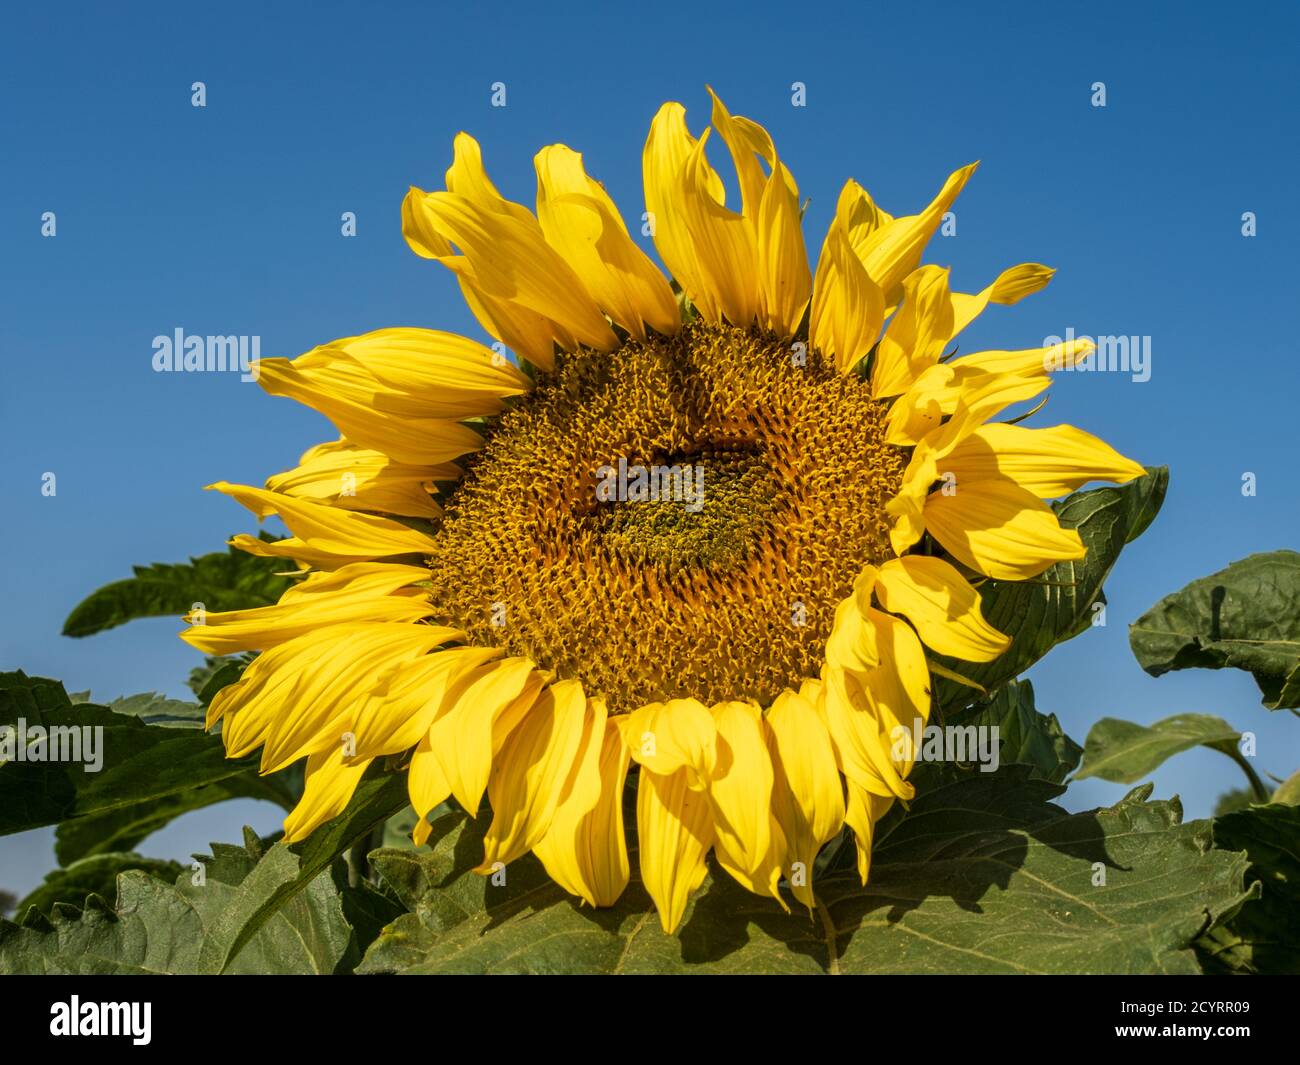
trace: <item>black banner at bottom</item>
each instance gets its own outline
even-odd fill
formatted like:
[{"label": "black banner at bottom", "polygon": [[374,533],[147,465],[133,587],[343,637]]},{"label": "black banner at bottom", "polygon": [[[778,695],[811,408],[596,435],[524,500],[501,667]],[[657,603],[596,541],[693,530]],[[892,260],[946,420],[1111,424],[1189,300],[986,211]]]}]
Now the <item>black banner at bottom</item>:
[{"label": "black banner at bottom", "polygon": [[828,1047],[841,1042],[825,1030],[844,1023],[847,1043],[860,1040],[863,1053],[886,1046],[918,1053],[969,1048],[983,1023],[1000,1033],[1044,1031],[1074,1052],[1127,1043],[1136,1055],[1183,1052],[1197,1043],[1230,1054],[1234,1044],[1282,1045],[1294,1028],[1294,984],[1278,978],[1082,977],[997,978],[875,976],[814,981],[782,978],[780,989],[752,981],[728,989],[661,985],[635,995],[614,986],[590,987],[597,977],[529,981],[526,987],[453,978],[428,979],[251,977],[241,981],[228,978],[14,976],[0,980],[9,1051],[72,1044],[83,1051],[105,1041],[125,1051],[261,1051],[269,1040],[296,1051],[378,1050],[391,1038],[406,1046],[412,1038],[434,1038],[433,1053],[461,1044],[483,1051],[555,1053],[557,1038],[591,1049],[603,1037],[660,1046],[675,1056],[699,1044],[708,1029],[732,1051],[751,1040],[770,1051],[781,1044],[796,1054],[803,1039]]}]

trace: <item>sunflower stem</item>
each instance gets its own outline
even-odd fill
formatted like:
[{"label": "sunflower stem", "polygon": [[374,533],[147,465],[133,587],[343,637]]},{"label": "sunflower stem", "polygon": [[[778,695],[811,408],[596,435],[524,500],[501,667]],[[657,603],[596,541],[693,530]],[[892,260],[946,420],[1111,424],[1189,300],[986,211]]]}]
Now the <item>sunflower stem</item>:
[{"label": "sunflower stem", "polygon": [[1240,752],[1234,745],[1218,748],[1239,765],[1248,779],[1252,791],[1257,801],[1261,803],[1268,803],[1272,795],[1259,776]]}]

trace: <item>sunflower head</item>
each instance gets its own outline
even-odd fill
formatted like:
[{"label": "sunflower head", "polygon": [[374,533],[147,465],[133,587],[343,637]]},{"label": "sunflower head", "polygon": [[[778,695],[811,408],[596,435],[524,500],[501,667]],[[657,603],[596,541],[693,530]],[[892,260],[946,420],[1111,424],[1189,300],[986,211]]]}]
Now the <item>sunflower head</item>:
[{"label": "sunflower head", "polygon": [[[1011,267],[975,295],[951,290],[948,270],[920,263],[926,245],[975,167],[958,169],[918,214],[890,216],[855,182],[845,184],[813,270],[809,267],[796,182],[765,129],[714,101],[711,128],[692,137],[680,104],[665,104],[652,122],[643,157],[646,217],[669,283],[575,151],[557,144],[537,153],[537,212],[502,198],[486,174],[477,142],[461,133],[442,191],[411,190],[403,204],[403,231],[414,252],[448,267],[493,345],[416,327],[378,330],[258,365],[262,387],[318,409],[341,434],[262,487],[215,484],[261,517],[278,514],[292,535],[276,542],[236,537],[243,549],[296,562],[301,579],[273,606],[200,617],[182,636],[208,653],[262,652],[210,706],[232,757],[261,748],[264,771],[307,758],[306,793],[285,824],[292,841],[341,812],[372,760],[405,766],[421,844],[432,808],[453,798],[475,816],[489,799],[483,872],[533,851],[558,883],[593,905],[611,905],[631,878],[621,795],[635,765],[639,874],[669,932],[677,926],[713,852],[719,866],[755,893],[813,904],[812,866],[820,848],[846,826],[854,832],[865,882],[874,825],[897,797],[909,798],[913,751],[897,742],[930,714],[930,651],[978,662],[997,658],[1009,641],[984,620],[976,586],[981,579],[1026,580],[1085,549],[1044,502],[1098,478],[1125,483],[1144,470],[1078,428],[1027,428],[996,416],[1048,388],[1049,373],[1085,353],[1080,345],[951,356],[954,338],[991,303],[1011,304],[1046,285],[1053,272],[1034,263]],[[741,202],[730,205],[705,149],[716,133],[737,175]]]}]

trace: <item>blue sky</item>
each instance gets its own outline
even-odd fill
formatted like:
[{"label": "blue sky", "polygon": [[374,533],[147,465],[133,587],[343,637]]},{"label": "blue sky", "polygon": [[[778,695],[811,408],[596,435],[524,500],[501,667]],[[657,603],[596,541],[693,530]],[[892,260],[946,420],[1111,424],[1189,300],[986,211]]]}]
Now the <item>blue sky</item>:
[{"label": "blue sky", "polygon": [[[1010,4],[657,4],[652,10],[607,4],[473,5],[76,5],[7,6],[0,20],[0,271],[5,607],[0,623],[0,666],[56,677],[103,698],[148,688],[178,694],[198,655],[175,638],[176,622],[150,620],[81,641],[60,637],[61,620],[86,593],[142,564],[207,552],[251,525],[241,508],[201,486],[218,479],[257,484],[329,432],[321,417],[226,375],[153,373],[151,338],[173,332],[260,335],[263,354],[296,354],[326,339],[399,324],[477,332],[448,273],[411,255],[400,236],[398,205],[408,185],[438,186],[461,128],[480,139],[489,171],[508,197],[533,202],[532,154],[547,142],[575,147],[633,220],[642,212],[639,161],[648,121],[663,99],[681,100],[696,131],[707,119],[707,83],[736,111],[766,124],[810,203],[805,233],[817,247],[843,180],[854,176],[896,215],[922,207],[953,168],[977,158],[983,165],[957,205],[957,236],[934,240],[928,259],[952,267],[955,287],[974,292],[1012,263],[1041,260],[1060,270],[1049,289],[1012,309],[993,308],[963,337],[963,349],[1031,347],[1063,332],[1150,336],[1153,374],[1144,384],[1120,374],[1061,375],[1040,424],[1078,423],[1141,461],[1172,466],[1170,497],[1156,525],[1123,556],[1108,585],[1108,623],[1058,650],[1032,671],[1042,709],[1056,712],[1078,741],[1101,715],[1149,721],[1177,712],[1214,712],[1259,735],[1259,768],[1285,774],[1300,762],[1296,720],[1266,712],[1246,674],[1183,673],[1153,681],[1131,659],[1125,626],[1162,595],[1251,552],[1297,545],[1294,339],[1297,139],[1296,6],[1290,3]],[[1189,815],[1202,816],[1239,774],[1220,754],[1193,751],[1156,772],[1157,794],[1181,793]],[[269,831],[271,811],[234,805],[186,818],[141,849],[175,857],[234,835],[243,820]],[[48,832],[0,840],[0,887],[27,889],[53,862]],[[1125,788],[1087,781],[1069,793],[1073,808],[1117,800]],[[341,212],[357,213],[358,236],[340,236]],[[492,83],[506,83],[507,107],[489,106]],[[191,107],[192,82],[206,83],[207,107]],[[57,237],[41,237],[41,215],[56,212]],[[1244,211],[1256,212],[1258,236],[1241,236]],[[806,83],[807,107],[791,106],[792,83]],[[1257,474],[1258,495],[1241,496],[1245,471]],[[43,473],[57,474],[57,496],[41,495]],[[1106,108],[1091,106],[1096,81],[1106,83]]]}]

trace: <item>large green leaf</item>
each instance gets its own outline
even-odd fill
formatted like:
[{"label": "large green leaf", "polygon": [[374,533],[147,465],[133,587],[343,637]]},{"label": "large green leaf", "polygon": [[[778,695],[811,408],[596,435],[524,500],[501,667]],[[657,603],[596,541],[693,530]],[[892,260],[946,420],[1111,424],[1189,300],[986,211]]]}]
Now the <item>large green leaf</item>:
[{"label": "large green leaf", "polygon": [[[269,862],[278,864],[284,851],[276,846],[265,852],[254,834],[247,830],[244,847],[214,844],[212,856],[202,856],[199,871],[182,873],[173,885],[138,871],[123,872],[117,879],[117,906],[111,906],[97,893],[86,898],[83,910],[58,902],[48,916],[30,909],[20,924],[0,920],[0,973],[128,974],[133,973],[191,974],[205,971],[205,947],[229,927],[231,911],[240,911],[248,896],[247,886]],[[358,955],[335,872],[320,867],[246,936],[222,967],[227,973],[327,973],[350,967]]]},{"label": "large green leaf", "polygon": [[165,727],[188,728],[202,728],[205,717],[204,707],[197,703],[172,699],[158,693],[148,692],[116,698],[107,704],[107,708],[115,713],[138,718],[147,724]]},{"label": "large green leaf", "polygon": [[130,849],[180,816],[222,802],[234,799],[255,799],[274,803],[287,811],[297,804],[303,785],[303,765],[299,763],[268,776],[260,776],[252,764],[236,775],[201,785],[182,789],[163,796],[64,821],[56,827],[55,853],[59,863],[64,864],[93,855]]},{"label": "large green leaf", "polygon": [[284,560],[251,555],[233,548],[192,558],[189,563],[133,566],[135,576],[99,588],[74,608],[63,625],[64,636],[85,637],[138,618],[183,615],[197,602],[211,612],[271,605],[291,583],[291,578],[282,574],[286,567]]},{"label": "large green leaf", "polygon": [[1164,598],[1130,626],[1130,645],[1142,668],[1153,676],[1188,668],[1238,668],[1251,672],[1262,693],[1264,705],[1271,709],[1300,707],[1300,552],[1283,550],[1251,555]]},{"label": "large green leaf", "polygon": [[313,832],[304,842],[288,845],[281,842],[270,848],[207,927],[205,938],[197,957],[198,972],[212,974],[224,973],[258,931],[298,894],[305,889],[356,841],[365,837],[408,803],[405,775],[386,772],[377,764],[363,777],[345,811]]},{"label": "large green leaf", "polygon": [[1222,916],[1198,943],[1198,950],[1208,972],[1235,971],[1300,974],[1300,807],[1270,803],[1230,814],[1214,820],[1214,845],[1227,850],[1245,850],[1251,862],[1246,881],[1255,886],[1254,894]]},{"label": "large green leaf", "polygon": [[1146,776],[1173,755],[1200,745],[1235,756],[1240,733],[1220,718],[1199,714],[1180,714],[1161,720],[1149,726],[1114,718],[1103,718],[1093,725],[1086,739],[1083,763],[1075,779],[1094,777],[1117,783],[1132,783]]},{"label": "large green leaf", "polygon": [[809,914],[795,903],[787,914],[774,902],[749,894],[716,869],[690,908],[676,938],[664,935],[636,876],[616,907],[592,912],[551,883],[531,856],[510,865],[503,885],[470,872],[481,856],[481,825],[451,813],[436,820],[431,851],[379,850],[370,859],[385,883],[411,911],[392,923],[370,948],[358,972],[642,973],[646,972],[981,973],[1196,972],[1192,943],[1210,921],[1242,900],[1246,857],[1211,848],[1208,823],[1182,824],[1178,802],[1148,802],[1149,789],[1137,789],[1113,808],[1071,815],[1050,802],[1064,789],[1034,775],[1031,766],[1013,766],[992,774],[976,773],[927,792],[876,846],[870,882],[864,889],[852,875],[835,875],[818,882],[818,912]]},{"label": "large green leaf", "polygon": [[1011,682],[1002,687],[988,703],[977,705],[952,720],[962,726],[997,727],[1000,744],[1000,764],[1019,763],[1032,766],[1038,776],[1058,784],[1078,765],[1082,750],[1064,731],[1054,714],[1044,715],[1036,709],[1033,685],[1027,680]]},{"label": "large green leaf", "polygon": [[209,943],[223,941],[228,930],[242,921],[250,900],[267,882],[266,868],[281,865],[287,850],[281,843],[265,850],[253,831],[246,829],[244,848],[214,845],[211,858],[200,858],[205,876],[200,886],[182,877],[177,886],[195,905],[204,923],[204,940],[194,959],[196,971],[236,974],[295,973],[331,973],[341,965],[351,946],[351,929],[345,917],[342,890],[344,886],[334,854],[322,862],[300,863],[293,873],[293,887],[262,913],[255,927],[245,929],[217,971],[207,965]]},{"label": "large green leaf", "polygon": [[[1145,531],[1163,502],[1168,483],[1168,468],[1158,466],[1128,485],[1079,491],[1051,504],[1063,527],[1076,529],[1088,551],[1084,560],[1058,563],[1033,580],[1014,582],[988,579],[979,585],[983,615],[996,628],[1013,639],[1011,647],[991,663],[972,663],[949,657],[937,657],[938,663],[992,692],[1033,665],[1057,644],[1086,630],[1092,621],[1094,604],[1103,603],[1102,587],[1124,546]],[[969,705],[978,697],[975,690],[936,675],[934,689],[936,705],[953,711]]]},{"label": "large green leaf", "polygon": [[116,900],[116,879],[118,874],[131,870],[138,870],[172,883],[181,872],[181,867],[174,861],[146,858],[136,853],[100,853],[48,873],[43,882],[16,905],[14,912],[20,917],[31,907],[35,906],[48,917],[55,902],[81,906],[88,895],[97,894],[114,904]]},{"label": "large green leaf", "polygon": [[119,878],[116,910],[97,894],[87,896],[83,910],[57,903],[48,919],[32,908],[20,924],[0,919],[0,974],[74,974],[78,975],[183,973],[193,971],[193,957],[203,934],[203,924],[192,904],[176,888],[142,872],[126,872]]},{"label": "large green leaf", "polygon": [[80,736],[92,739],[82,757],[94,750],[102,766],[94,772],[86,762],[25,760],[33,751],[0,767],[0,835],[133,806],[248,772],[256,763],[250,760],[226,760],[220,738],[195,727],[162,727],[147,723],[143,717],[91,704],[72,704],[59,682],[18,673],[0,673],[0,727],[11,726],[17,735],[30,735],[34,728],[81,729]]},{"label": "large green leaf", "polygon": [[28,735],[33,728],[97,728],[101,742],[94,746],[102,768],[92,773],[84,763],[16,760],[0,765],[0,835],[58,824],[56,852],[61,864],[98,854],[126,851],[179,815],[231,798],[257,798],[291,808],[301,791],[301,768],[293,767],[267,777],[258,776],[256,759],[227,760],[220,738],[202,730],[202,708],[150,694],[121,699],[110,707],[71,702],[60,683],[15,672],[0,674],[0,729],[9,726]]}]

